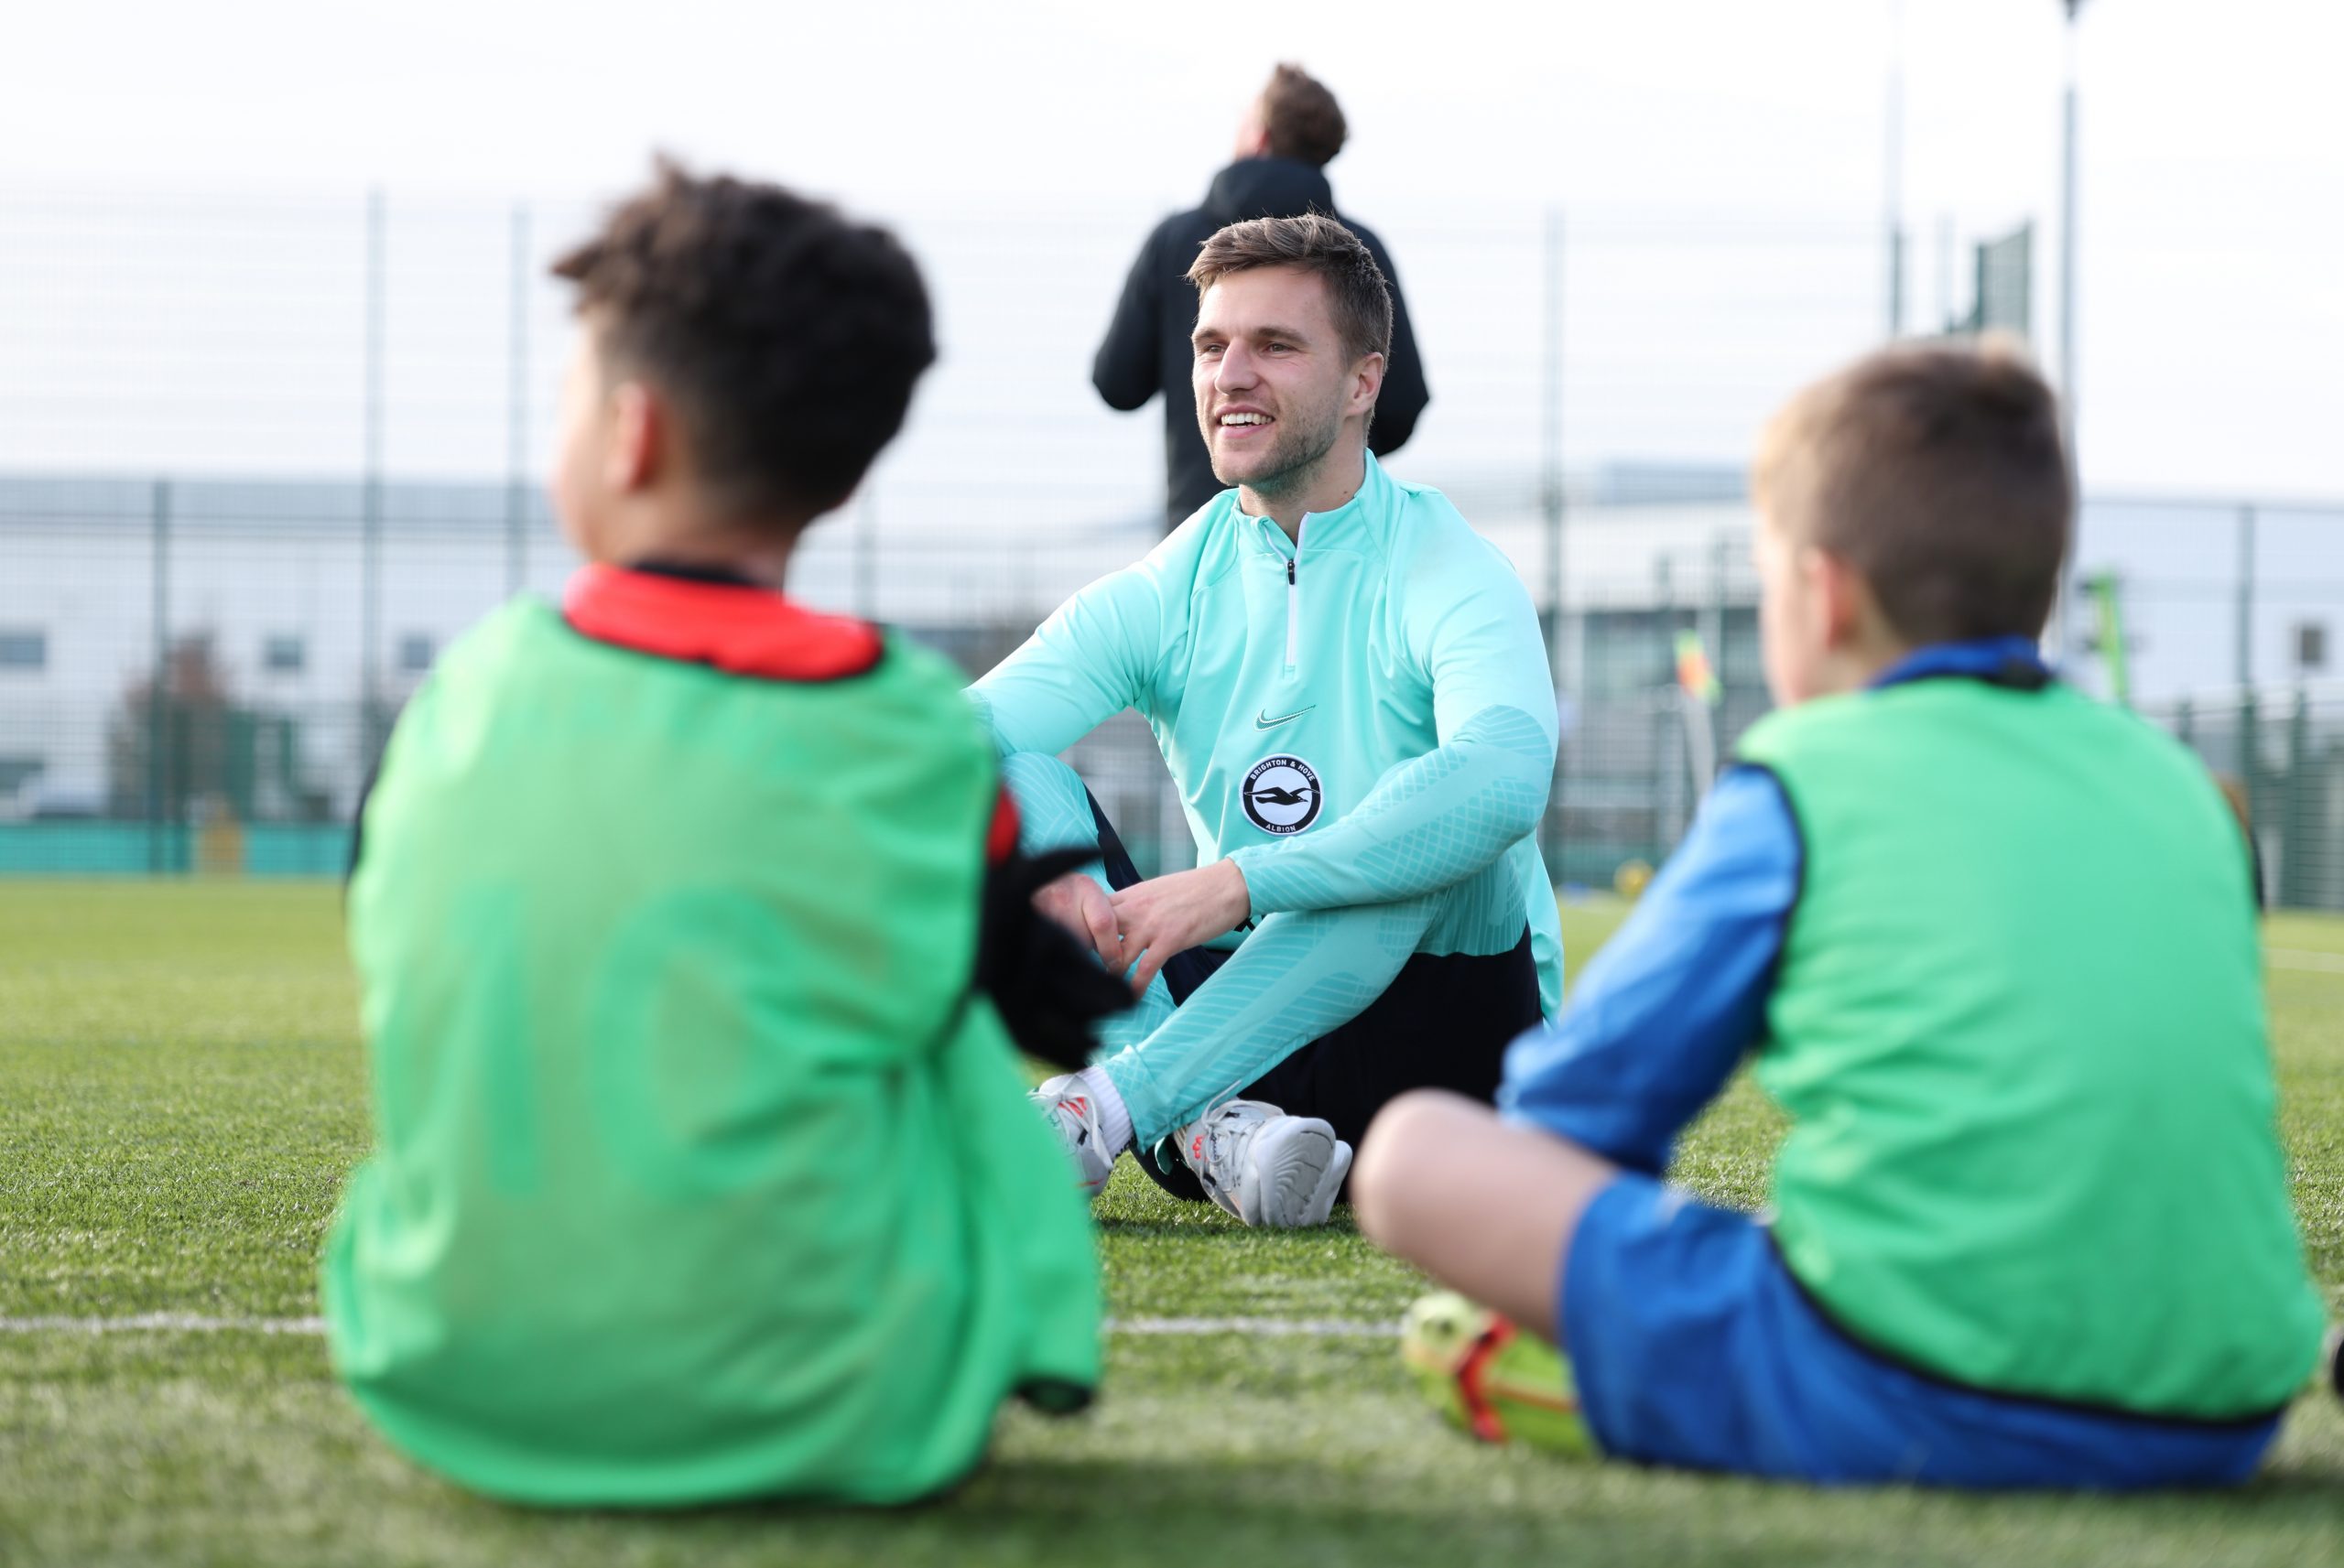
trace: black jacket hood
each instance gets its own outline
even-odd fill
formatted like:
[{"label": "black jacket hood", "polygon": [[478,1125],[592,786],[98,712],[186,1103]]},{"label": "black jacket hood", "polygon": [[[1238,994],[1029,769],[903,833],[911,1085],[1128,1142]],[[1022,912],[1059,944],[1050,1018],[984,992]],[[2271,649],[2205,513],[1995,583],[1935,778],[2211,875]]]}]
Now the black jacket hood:
[{"label": "black jacket hood", "polygon": [[1335,211],[1330,186],[1321,168],[1297,160],[1273,157],[1243,159],[1225,168],[1212,178],[1204,204],[1205,211],[1222,224],[1265,217],[1294,217],[1315,211],[1332,216]]}]

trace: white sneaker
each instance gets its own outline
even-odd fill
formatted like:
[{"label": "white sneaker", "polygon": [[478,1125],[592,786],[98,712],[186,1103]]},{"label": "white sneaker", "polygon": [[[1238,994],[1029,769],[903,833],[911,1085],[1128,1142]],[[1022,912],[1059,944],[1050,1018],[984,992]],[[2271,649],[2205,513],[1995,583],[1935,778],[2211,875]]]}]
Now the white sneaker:
[{"label": "white sneaker", "polygon": [[1091,1092],[1078,1075],[1067,1074],[1047,1080],[1029,1095],[1061,1139],[1076,1168],[1079,1186],[1087,1198],[1095,1198],[1102,1191],[1113,1168],[1114,1155],[1108,1151]]},{"label": "white sneaker", "polygon": [[1352,1151],[1323,1119],[1290,1116],[1264,1102],[1237,1099],[1223,1103],[1177,1132],[1181,1156],[1215,1203],[1245,1225],[1275,1228],[1307,1227],[1325,1223],[1351,1162]]}]

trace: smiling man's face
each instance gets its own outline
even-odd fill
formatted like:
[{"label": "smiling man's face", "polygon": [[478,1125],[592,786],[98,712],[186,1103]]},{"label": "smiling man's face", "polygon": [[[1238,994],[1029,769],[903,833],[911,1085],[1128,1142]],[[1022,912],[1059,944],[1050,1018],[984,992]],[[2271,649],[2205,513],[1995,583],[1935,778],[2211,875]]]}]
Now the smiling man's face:
[{"label": "smiling man's face", "polygon": [[1304,486],[1335,444],[1359,379],[1359,367],[1335,328],[1325,281],[1314,273],[1290,266],[1262,266],[1223,275],[1203,292],[1193,338],[1193,383],[1200,427],[1217,479],[1270,497]]}]

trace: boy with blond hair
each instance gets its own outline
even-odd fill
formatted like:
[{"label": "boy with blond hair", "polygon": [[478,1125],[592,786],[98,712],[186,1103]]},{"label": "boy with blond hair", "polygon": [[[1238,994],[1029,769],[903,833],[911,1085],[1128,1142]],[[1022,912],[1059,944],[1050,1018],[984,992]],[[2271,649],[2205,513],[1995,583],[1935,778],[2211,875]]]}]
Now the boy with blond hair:
[{"label": "boy with blond hair", "polygon": [[[1395,1100],[1367,1135],[1352,1182],[1367,1232],[1499,1316],[1438,1305],[1419,1314],[1416,1357],[1485,1436],[1504,1424],[1490,1390],[1520,1381],[1527,1329],[1568,1356],[1519,1407],[1548,1425],[1575,1403],[1577,1438],[1624,1459],[1823,1481],[2109,1488],[2238,1482],[2252,1471],[2317,1355],[2322,1303],[2306,1271],[2277,1139],[2249,851],[2210,777],[2170,738],[2059,683],[2036,651],[2071,530],[2074,501],[2052,393],[2016,354],[1996,346],[1883,351],[1801,393],[1769,428],[1755,471],[1764,665],[1779,709],[1750,730],[1678,853],[1582,979],[1562,1021],[1514,1044],[1496,1112],[1432,1093]],[[1674,1140],[1745,1058],[1790,1121],[1763,1219],[1709,1206],[1663,1183]]]}]

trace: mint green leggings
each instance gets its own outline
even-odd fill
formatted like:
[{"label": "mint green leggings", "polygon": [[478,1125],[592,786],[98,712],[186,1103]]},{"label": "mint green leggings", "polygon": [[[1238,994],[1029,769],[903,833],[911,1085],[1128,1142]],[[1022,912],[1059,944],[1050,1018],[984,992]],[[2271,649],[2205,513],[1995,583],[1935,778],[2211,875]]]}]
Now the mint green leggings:
[{"label": "mint green leggings", "polygon": [[[1506,953],[1523,937],[1525,900],[1508,860],[1503,858],[1449,887],[1401,902],[1267,914],[1224,964],[1178,1007],[1160,974],[1131,1010],[1101,1023],[1095,1060],[1125,1100],[1140,1147],[1150,1146],[1374,1003],[1414,955]],[[1028,853],[1099,845],[1099,831],[1085,785],[1070,767],[1047,753],[1019,752],[1003,759],[1004,777],[1020,810],[1022,850]],[[1102,887],[1108,885],[1102,860],[1084,868]]]}]

